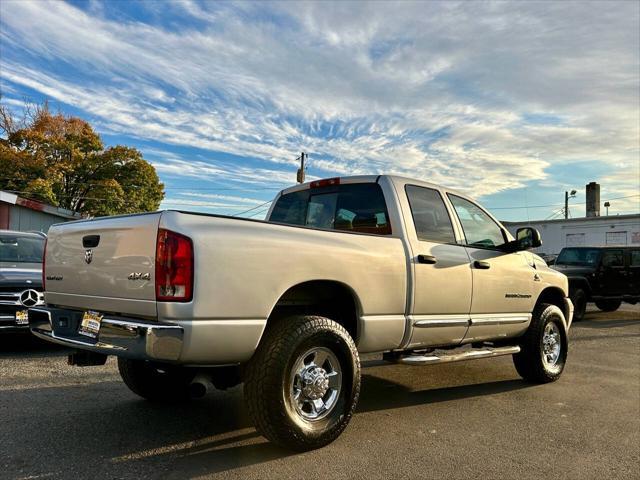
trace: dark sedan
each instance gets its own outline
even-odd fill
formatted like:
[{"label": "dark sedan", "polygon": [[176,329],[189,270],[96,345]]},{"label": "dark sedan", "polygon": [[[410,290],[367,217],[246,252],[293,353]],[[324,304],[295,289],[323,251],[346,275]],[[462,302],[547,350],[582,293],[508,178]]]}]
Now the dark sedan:
[{"label": "dark sedan", "polygon": [[0,332],[28,330],[27,309],[43,303],[42,282],[42,262],[45,243],[45,237],[41,234],[0,230]]}]

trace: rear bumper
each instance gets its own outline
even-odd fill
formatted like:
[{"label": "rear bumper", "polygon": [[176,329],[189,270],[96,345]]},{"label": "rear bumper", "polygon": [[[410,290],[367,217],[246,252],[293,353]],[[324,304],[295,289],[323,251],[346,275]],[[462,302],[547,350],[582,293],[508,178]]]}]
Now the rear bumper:
[{"label": "rear bumper", "polygon": [[29,327],[32,333],[39,338],[72,348],[85,350],[108,355],[114,355],[134,359],[165,361],[169,362],[176,361],[180,358],[183,346],[184,330],[182,326],[172,324],[155,322],[106,315],[102,319],[98,336],[94,339],[78,334],[78,329],[83,315],[82,311],[71,310],[43,307],[38,307],[29,309]]}]

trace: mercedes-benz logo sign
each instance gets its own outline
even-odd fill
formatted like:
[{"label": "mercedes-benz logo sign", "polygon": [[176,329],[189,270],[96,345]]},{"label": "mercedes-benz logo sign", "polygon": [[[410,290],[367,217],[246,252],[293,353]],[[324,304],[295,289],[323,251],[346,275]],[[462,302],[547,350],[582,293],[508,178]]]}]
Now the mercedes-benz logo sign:
[{"label": "mercedes-benz logo sign", "polygon": [[30,307],[34,306],[38,303],[39,299],[39,294],[36,290],[31,289],[21,292],[19,299],[21,304],[26,307]]},{"label": "mercedes-benz logo sign", "polygon": [[87,249],[85,252],[85,261],[88,265],[89,264],[92,262],[93,255],[93,251],[91,249]]}]

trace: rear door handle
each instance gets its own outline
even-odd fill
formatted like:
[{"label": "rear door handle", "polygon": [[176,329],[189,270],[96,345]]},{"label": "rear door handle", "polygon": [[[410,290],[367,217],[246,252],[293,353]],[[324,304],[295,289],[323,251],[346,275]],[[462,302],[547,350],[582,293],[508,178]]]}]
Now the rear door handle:
[{"label": "rear door handle", "polygon": [[418,260],[418,263],[425,264],[436,264],[437,262],[436,257],[431,255],[427,255],[421,254],[417,256]]},{"label": "rear door handle", "polygon": [[479,269],[488,269],[490,268],[490,264],[489,262],[476,260],[473,264],[474,268]]}]

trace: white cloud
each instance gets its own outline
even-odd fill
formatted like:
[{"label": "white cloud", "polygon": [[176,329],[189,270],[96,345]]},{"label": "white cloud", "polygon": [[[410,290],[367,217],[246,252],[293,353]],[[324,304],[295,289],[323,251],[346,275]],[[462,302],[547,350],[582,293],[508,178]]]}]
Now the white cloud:
[{"label": "white cloud", "polygon": [[[552,164],[600,160],[611,165],[610,188],[624,192],[634,190],[623,170],[638,163],[640,82],[638,44],[640,9],[638,2],[602,3],[544,3],[424,2],[396,4],[392,2],[236,4],[183,1],[163,5],[176,16],[180,29],[135,21],[115,21],[104,15],[107,6],[85,12],[66,3],[4,2],[1,35],[4,53],[0,62],[4,84],[24,86],[88,112],[102,128],[168,144],[183,145],[270,161],[274,168],[253,169],[210,161],[165,158],[153,162],[160,173],[198,178],[204,176],[254,184],[269,182],[291,183],[295,155],[301,150],[310,152],[311,167],[324,174],[396,173],[426,179],[482,195],[515,188],[547,177],[546,169]],[[533,112],[559,120],[551,123],[526,121],[526,115]],[[39,67],[33,57],[58,65],[54,71]],[[60,74],[66,67],[82,76]]]}]

